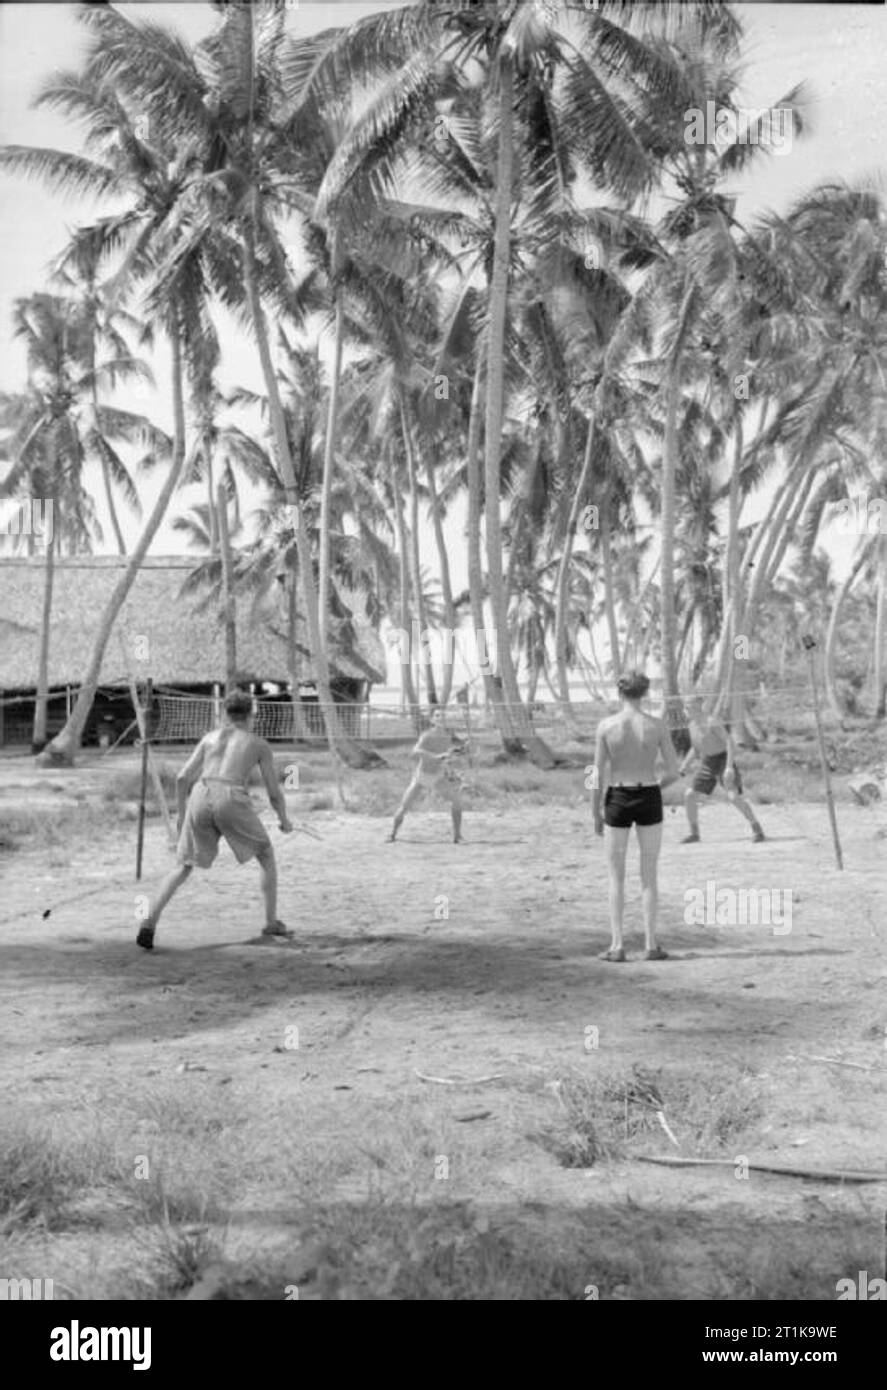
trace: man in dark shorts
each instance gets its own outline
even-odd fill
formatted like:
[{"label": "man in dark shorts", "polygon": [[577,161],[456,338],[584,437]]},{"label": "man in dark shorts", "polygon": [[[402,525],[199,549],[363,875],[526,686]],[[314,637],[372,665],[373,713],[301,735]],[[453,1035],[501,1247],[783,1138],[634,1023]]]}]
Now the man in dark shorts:
[{"label": "man in dark shorts", "polygon": [[[679,778],[677,759],[666,723],[639,708],[649,688],[649,681],[643,673],[633,672],[620,678],[617,685],[623,706],[620,712],[601,721],[597,733],[593,803],[595,834],[602,835],[608,826],[609,897],[611,925],[611,943],[600,959],[624,963],[623,928],[625,862],[631,827],[636,826],[640,850],[640,865],[645,931],[645,960],[667,960],[667,953],[658,946],[656,936],[658,905],[658,860],[661,844],[663,814],[661,790]],[[656,765],[661,759],[665,772],[657,778]]]},{"label": "man in dark shorts", "polygon": [[681,843],[694,843],[700,841],[699,822],[699,803],[701,797],[709,798],[720,784],[728,799],[751,825],[753,842],[762,842],[766,837],[750,805],[743,795],[743,785],[739,771],[735,764],[735,749],[731,734],[727,727],[708,712],[703,697],[696,695],[687,700],[691,748],[680,766],[682,774],[694,757],[699,757],[699,765],[690,788],[684,797],[690,832]]}]

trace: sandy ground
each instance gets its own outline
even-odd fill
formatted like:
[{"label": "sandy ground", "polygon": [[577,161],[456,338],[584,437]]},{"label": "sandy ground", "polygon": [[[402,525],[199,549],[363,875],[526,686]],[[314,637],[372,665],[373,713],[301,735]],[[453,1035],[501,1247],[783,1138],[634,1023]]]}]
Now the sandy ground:
[{"label": "sandy ground", "polygon": [[[667,814],[661,868],[661,936],[671,960],[643,963],[636,848],[629,855],[627,916],[629,965],[607,965],[595,957],[608,941],[604,846],[592,836],[587,808],[537,805],[467,814],[464,846],[449,843],[446,809],[432,805],[408,819],[396,846],[383,843],[387,824],[379,818],[324,811],[309,818],[323,840],[277,835],[281,914],[296,933],[292,944],[262,943],[256,866],[238,867],[225,847],[213,872],[195,874],[165,913],[153,955],[137,950],[132,825],[115,824],[100,843],[79,844],[71,856],[24,847],[4,856],[0,936],[0,1065],[7,1113],[63,1124],[77,1112],[122,1125],[135,1155],[141,1152],[136,1114],[146,1095],[221,1107],[244,1134],[286,1144],[270,1195],[249,1166],[231,1202],[227,1254],[284,1243],[306,1181],[321,1202],[360,1203],[385,1165],[411,1202],[465,1201],[505,1219],[558,1232],[588,1221],[600,1240],[587,1272],[620,1297],[832,1297],[837,1278],[879,1270],[886,1185],[839,1187],[753,1173],[743,1182],[730,1170],[661,1169],[634,1161],[566,1169],[537,1141],[540,1130],[562,1119],[552,1081],[634,1063],[658,1074],[668,1117],[684,1153],[698,1152],[669,1099],[669,1078],[743,1073],[763,1105],[738,1151],[754,1161],[884,1170],[887,1084],[886,842],[875,838],[872,812],[842,807],[846,870],[835,869],[824,806],[765,807],[766,844],[753,846],[739,817],[725,805],[704,812],[702,844],[681,847],[682,815]],[[722,886],[792,889],[792,929],[684,926],[684,891],[711,880]],[[46,1233],[39,1246],[74,1287],[111,1239],[107,1219],[88,1234],[89,1258]],[[158,821],[149,822],[145,882],[153,886],[171,861]],[[790,1247],[799,1283],[767,1288],[766,1268]],[[649,1154],[677,1152],[658,1129],[641,1146]],[[34,1232],[14,1247],[19,1265],[36,1251]],[[865,1070],[809,1060],[818,1056],[857,1064]],[[851,1268],[835,1267],[837,1242]],[[417,1075],[461,1080],[448,1087]]]}]

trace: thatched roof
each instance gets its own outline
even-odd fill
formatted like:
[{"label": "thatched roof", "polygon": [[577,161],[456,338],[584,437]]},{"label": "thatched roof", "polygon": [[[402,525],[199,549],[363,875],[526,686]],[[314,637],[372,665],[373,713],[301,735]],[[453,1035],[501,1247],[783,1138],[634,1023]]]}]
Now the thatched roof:
[{"label": "thatched roof", "polygon": [[[129,593],[105,653],[99,683],[112,686],[126,679],[126,666],[117,633],[125,634],[130,652],[135,638],[147,638],[146,660],[132,663],[135,674],[152,677],[155,684],[173,686],[222,682],[225,678],[225,642],[219,609],[195,597],[182,598],[180,590],[196,564],[185,557],[146,558]],[[126,563],[126,558],[93,556],[61,559],[56,562],[49,655],[49,685],[77,684],[81,681],[101,613]],[[0,558],[0,690],[32,689],[36,684],[45,569],[43,559]],[[261,617],[246,596],[237,600],[237,671],[251,680],[285,682],[288,676],[284,610]],[[357,641],[342,641],[331,650],[332,674],[382,683],[386,666],[383,645],[373,628],[356,619]],[[302,620],[298,629],[300,679],[310,681],[313,676]]]}]

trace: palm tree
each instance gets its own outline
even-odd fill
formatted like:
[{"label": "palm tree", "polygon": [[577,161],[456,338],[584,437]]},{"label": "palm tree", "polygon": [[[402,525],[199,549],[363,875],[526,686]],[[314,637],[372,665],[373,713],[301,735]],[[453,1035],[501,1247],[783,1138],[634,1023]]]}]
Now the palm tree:
[{"label": "palm tree", "polygon": [[[57,107],[85,123],[88,155],[9,145],[0,152],[0,167],[43,179],[60,192],[88,192],[99,199],[111,195],[128,198],[129,206],[122,212],[98,221],[94,228],[97,256],[123,256],[107,293],[122,293],[136,284],[147,282],[146,309],[166,332],[172,351],[172,395],[174,430],[172,440],[146,424],[141,431],[152,452],[170,460],[167,476],[137,543],[100,619],[83,682],[67,724],[40,756],[42,762],[72,762],[95,696],[104,653],[118,615],[181,478],[185,457],[184,378],[186,359],[195,360],[193,345],[205,326],[204,283],[201,268],[190,245],[181,251],[181,232],[169,220],[183,192],[185,161],[178,138],[164,138],[161,122],[150,119],[147,133],[135,123],[143,117],[132,99],[128,104],[107,76],[108,32],[123,23],[130,37],[138,31],[109,10],[85,10],[80,17],[100,30],[81,72],[55,74],[36,99]],[[184,50],[179,40],[156,27],[149,28],[141,59],[175,65]]]},{"label": "palm tree", "polygon": [[[109,412],[100,406],[100,389],[106,385],[110,390],[138,379],[152,385],[153,378],[147,364],[132,355],[125,334],[135,334],[141,345],[149,343],[151,335],[145,324],[113,299],[105,290],[100,280],[104,233],[102,228],[86,226],[78,229],[56,264],[53,278],[82,308],[88,330],[85,364],[92,420],[85,442],[90,453],[99,456],[106,504],[119,555],[125,555],[126,547],[117,512],[115,488],[120,491],[129,507],[137,517],[141,516],[140,502],[131,474],[102,425]],[[119,426],[127,418],[118,412],[115,417]]]},{"label": "palm tree", "polygon": [[120,341],[116,346],[117,356],[109,362],[96,360],[96,306],[42,293],[14,302],[14,333],[25,341],[29,389],[22,395],[3,398],[3,427],[8,431],[6,446],[14,461],[1,489],[10,496],[28,489],[32,495],[42,496],[51,509],[51,523],[46,529],[44,598],[40,642],[33,747],[38,752],[46,742],[48,656],[55,555],[67,548],[71,554],[90,549],[93,538],[101,539],[101,530],[85,483],[84,468],[89,459],[100,459],[109,495],[108,458],[117,458],[112,439],[132,440],[151,426],[141,417],[97,404],[99,384],[145,370]]},{"label": "palm tree", "polygon": [[309,535],[299,502],[296,474],[269,342],[266,302],[299,320],[305,308],[292,284],[279,223],[297,207],[300,193],[297,155],[300,132],[291,112],[281,100],[279,63],[284,16],[282,5],[234,3],[225,7],[215,32],[192,53],[155,26],[136,26],[112,9],[92,12],[101,36],[101,69],[142,108],[165,137],[177,140],[189,169],[189,185],[178,201],[173,215],[179,238],[167,275],[174,275],[176,259],[196,254],[213,289],[232,307],[246,306],[262,372],[277,466],[295,515],[302,601],[307,621],[320,700],[331,752],[355,766],[368,766],[378,759],[344,736],[331,696],[328,661],[323,646]]},{"label": "palm tree", "polygon": [[[490,1],[469,7],[434,7],[423,3],[362,21],[346,34],[327,32],[297,46],[286,69],[291,89],[304,101],[328,99],[346,83],[365,80],[380,83],[378,94],[349,132],[327,174],[318,200],[320,205],[342,195],[354,177],[375,178],[380,186],[394,180],[405,143],[427,133],[436,95],[453,90],[453,72],[464,73],[467,63],[479,63],[486,76],[499,134],[493,245],[487,304],[484,465],[487,506],[487,555],[493,620],[503,637],[501,666],[506,697],[520,724],[520,732],[540,762],[550,765],[552,756],[533,735],[521,702],[513,662],[504,640],[507,628],[500,514],[500,434],[504,402],[505,339],[512,233],[515,128],[530,138],[538,165],[550,155],[549,199],[559,201],[574,172],[567,148],[590,150],[595,174],[625,194],[651,184],[656,166],[633,131],[623,96],[625,70],[653,86],[670,69],[654,49],[629,32],[635,21],[625,4],[609,3],[576,21],[564,7],[518,5],[515,0]],[[668,21],[668,6],[653,6],[654,24]],[[565,95],[558,105],[555,77],[563,73]],[[723,12],[714,20],[721,29],[731,27]],[[698,7],[713,16],[716,7]]]}]

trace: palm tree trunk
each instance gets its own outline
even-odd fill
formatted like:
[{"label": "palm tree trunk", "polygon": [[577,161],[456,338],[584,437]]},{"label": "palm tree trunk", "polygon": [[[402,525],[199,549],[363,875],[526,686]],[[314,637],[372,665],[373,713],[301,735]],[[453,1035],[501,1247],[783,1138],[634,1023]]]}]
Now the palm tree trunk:
[{"label": "palm tree trunk", "polygon": [[32,752],[39,753],[46,745],[48,694],[48,663],[54,578],[55,542],[55,527],[50,525],[46,539],[43,604],[42,608],[34,725],[32,739]]},{"label": "palm tree trunk", "polygon": [[[202,440],[202,444],[206,476],[210,555],[215,556],[218,550],[219,540],[219,531],[216,508],[216,494],[214,482],[214,474],[212,454],[212,439],[210,431],[204,430]],[[227,506],[226,497],[222,505]]]},{"label": "palm tree trunk", "polygon": [[402,697],[406,703],[413,724],[418,733],[420,725],[419,709],[412,674],[412,630],[409,594],[408,542],[401,495],[394,466],[394,452],[392,448],[391,452],[392,474],[392,487],[398,548],[400,616],[400,655]]},{"label": "palm tree trunk", "polygon": [[288,569],[287,596],[287,661],[293,711],[293,739],[302,737],[304,732],[300,694],[300,661],[298,647],[298,632],[297,575],[295,567]]},{"label": "palm tree trunk", "polygon": [[342,293],[337,281],[341,267],[340,236],[334,231],[332,241],[331,273],[335,299],[335,330],[334,351],[325,440],[320,508],[320,519],[318,595],[320,640],[326,653],[328,645],[328,630],[330,587],[331,511],[342,360],[345,328],[344,303]]},{"label": "palm tree trunk", "polygon": [[[666,386],[666,416],[662,468],[660,626],[664,708],[663,716],[672,733],[678,753],[684,753],[689,745],[683,708],[679,694],[677,664],[677,618],[675,598],[675,566],[676,476],[678,445],[677,425],[680,360],[677,349],[669,361]],[[645,636],[644,653],[649,635]]]},{"label": "palm tree trunk", "polygon": [[887,672],[885,672],[885,619],[887,619],[887,546],[883,535],[878,534],[876,544],[877,566],[875,626],[873,648],[874,666],[875,717],[882,720],[887,712]]},{"label": "palm tree trunk", "polygon": [[676,657],[677,619],[675,603],[675,584],[674,557],[676,506],[675,486],[678,444],[677,433],[677,421],[679,386],[679,361],[674,356],[668,364],[665,432],[662,466],[661,547],[661,631],[663,691],[667,701],[667,708],[676,707],[679,694]]},{"label": "palm tree trunk", "polygon": [[737,584],[730,597],[727,609],[723,615],[716,659],[715,688],[717,692],[715,712],[720,714],[728,701],[732,672],[732,634],[745,626],[743,618],[761,555],[769,555],[795,494],[796,480],[793,470],[788,475],[779,486],[773,498],[768,517],[759,524],[738,564]]},{"label": "palm tree trunk", "polygon": [[497,642],[498,659],[506,702],[530,757],[539,767],[552,768],[556,761],[551,751],[533,731],[521,698],[510,647],[505,591],[503,579],[500,492],[501,437],[504,400],[504,359],[511,231],[510,227],[513,192],[513,135],[514,75],[512,59],[508,53],[500,50],[499,61],[500,90],[496,214],[493,264],[490,280],[485,432],[486,549],[489,590]]},{"label": "palm tree trunk", "polygon": [[64,727],[37,758],[39,765],[72,765],[79,748],[98,685],[104,654],[120,610],[132,586],[181,478],[185,459],[185,429],[182,374],[182,355],[180,331],[177,324],[171,333],[173,410],[174,414],[174,444],[169,473],[125,570],[115,586],[102,615],[85,675],[73,709]]},{"label": "palm tree trunk", "polygon": [[264,312],[258,290],[254,238],[255,205],[243,229],[244,275],[249,307],[267,395],[276,455],[287,493],[296,513],[296,537],[299,565],[299,575],[308,630],[309,642],[322,715],[333,760],[340,757],[352,767],[360,768],[376,765],[382,761],[376,753],[363,750],[343,733],[333,702],[326,649],[321,638],[318,603],[308,531],[299,497],[296,475],[288,438],[284,413],[271,355]]},{"label": "palm tree trunk", "polygon": [[230,694],[236,687],[237,681],[236,633],[236,611],[233,581],[233,567],[227,513],[227,498],[224,484],[220,482],[217,494],[217,513],[222,569],[223,605],[225,636],[226,666],[226,693]]},{"label": "palm tree trunk", "polygon": [[112,528],[119,553],[123,557],[126,553],[126,546],[120,526],[115,504],[109,466],[100,445],[101,466],[104,491]]},{"label": "palm tree trunk", "polygon": [[468,493],[468,566],[470,606],[478,651],[484,658],[480,665],[486,700],[502,740],[504,750],[511,756],[521,756],[524,748],[516,738],[490,662],[492,644],[487,639],[487,629],[484,606],[484,581],[481,558],[480,530],[481,526],[481,491],[480,468],[481,401],[483,368],[482,355],[478,352],[473,382],[469,419],[466,462]]},{"label": "palm tree trunk", "polygon": [[424,598],[422,587],[419,536],[419,503],[414,449],[404,402],[402,396],[399,403],[399,409],[407,471],[408,491],[410,510],[409,545],[410,568],[415,599],[415,613],[419,635],[419,646],[418,657],[420,670],[423,674],[429,704],[437,704],[437,695],[430,648],[427,642],[422,642],[422,634],[427,632]]},{"label": "palm tree trunk", "polygon": [[728,496],[728,533],[723,582],[724,639],[727,645],[725,681],[727,689],[731,690],[731,725],[738,732],[744,718],[744,694],[735,688],[736,656],[736,606],[732,601],[739,588],[739,554],[738,531],[740,500],[739,482],[743,453],[743,434],[741,418],[736,412],[734,448]]},{"label": "palm tree trunk", "polygon": [[756,564],[747,602],[742,613],[742,631],[735,631],[735,638],[729,649],[729,683],[732,732],[736,742],[756,747],[757,741],[753,731],[747,727],[745,713],[748,693],[744,682],[740,683],[738,670],[746,671],[747,667],[737,668],[735,654],[735,640],[742,636],[748,637],[754,628],[759,607],[764,595],[775,579],[790,542],[797,533],[796,527],[816,480],[817,473],[811,469],[796,490],[787,494],[788,506],[782,523],[774,524]]},{"label": "palm tree trunk", "polygon": [[569,681],[567,663],[567,639],[569,608],[569,574],[580,510],[584,502],[591,473],[595,424],[595,416],[591,414],[588,421],[585,450],[579,478],[570,506],[555,583],[555,623],[554,638],[557,679],[559,690],[559,701],[566,721],[571,721],[570,706]]},{"label": "palm tree trunk", "polygon": [[630,662],[632,666],[640,668],[641,663],[630,654],[635,643],[635,636],[637,625],[643,614],[643,604],[647,594],[653,583],[660,564],[660,559],[657,559],[647,579],[640,590],[633,606],[628,620],[621,665],[623,670],[627,668]]},{"label": "palm tree trunk", "polygon": [[609,495],[605,495],[602,501],[601,512],[601,548],[604,582],[604,595],[605,609],[610,645],[614,684],[621,676],[620,649],[615,607],[614,580],[611,545],[610,500]]},{"label": "palm tree trunk", "polygon": [[840,721],[844,714],[838,696],[835,675],[835,659],[839,617],[845,601],[865,564],[875,540],[873,535],[863,546],[856,557],[850,571],[836,595],[832,609],[826,635],[824,655],[824,675],[826,698],[830,709],[835,718]]},{"label": "palm tree trunk", "polygon": [[[443,528],[440,505],[434,477],[434,464],[430,450],[425,455],[425,471],[430,503],[431,514],[440,571],[441,585],[444,614],[448,642],[454,640],[456,625],[449,560]],[[440,704],[444,707],[449,701],[453,686],[455,653],[451,652],[443,664]]]},{"label": "palm tree trunk", "polygon": [[114,499],[109,465],[104,452],[99,414],[99,406],[95,364],[96,354],[95,332],[96,328],[94,316],[93,318],[89,350],[89,367],[91,380],[90,395],[100,458],[104,491],[112,528],[120,556],[126,554],[126,547],[120,526]]}]

